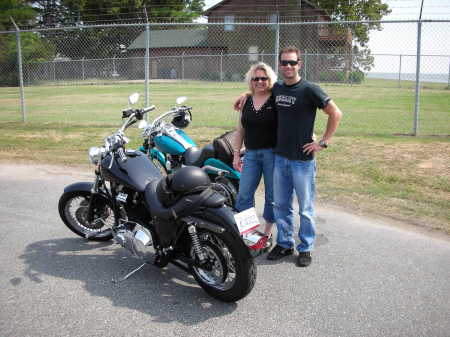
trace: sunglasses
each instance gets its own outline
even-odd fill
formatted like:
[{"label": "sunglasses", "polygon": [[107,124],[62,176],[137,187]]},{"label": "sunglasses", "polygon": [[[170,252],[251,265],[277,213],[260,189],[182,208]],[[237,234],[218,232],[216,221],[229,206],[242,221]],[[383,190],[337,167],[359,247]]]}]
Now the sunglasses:
[{"label": "sunglasses", "polygon": [[299,62],[299,60],[283,60],[279,62],[282,64],[280,65],[285,66],[289,65],[293,66],[297,65]]},{"label": "sunglasses", "polygon": [[252,78],[252,81],[258,82],[259,81],[267,81],[268,79],[268,77],[256,77]]}]

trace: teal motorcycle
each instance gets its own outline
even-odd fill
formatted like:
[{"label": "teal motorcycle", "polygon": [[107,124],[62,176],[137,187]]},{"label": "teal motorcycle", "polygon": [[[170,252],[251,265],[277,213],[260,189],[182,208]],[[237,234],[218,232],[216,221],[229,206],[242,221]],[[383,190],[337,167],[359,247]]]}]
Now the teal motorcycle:
[{"label": "teal motorcycle", "polygon": [[147,154],[157,168],[164,174],[169,174],[174,172],[180,168],[186,166],[194,166],[202,168],[209,176],[212,182],[214,189],[225,196],[227,205],[234,206],[240,179],[240,172],[236,171],[232,166],[232,148],[230,138],[232,137],[229,133],[200,148],[183,130],[189,125],[192,120],[192,108],[182,104],[186,101],[187,97],[179,97],[176,101],[176,106],[156,118],[152,122],[142,126],[144,129],[143,133],[144,143],[139,150]]}]

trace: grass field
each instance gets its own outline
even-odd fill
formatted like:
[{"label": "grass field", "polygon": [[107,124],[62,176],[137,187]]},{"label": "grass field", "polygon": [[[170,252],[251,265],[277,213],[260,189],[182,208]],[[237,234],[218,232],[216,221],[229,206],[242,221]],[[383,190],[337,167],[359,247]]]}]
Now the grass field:
[{"label": "grass field", "polygon": [[[382,215],[450,233],[450,91],[437,84],[425,84],[421,92],[419,128],[419,137],[412,137],[414,102],[414,87],[412,82],[402,83],[402,88],[396,88],[397,81],[368,80],[364,85],[321,85],[344,111],[343,120],[330,148],[320,153],[318,159],[318,200],[358,211]],[[143,93],[143,83],[131,84],[27,87],[25,92],[27,108],[27,123],[21,123],[18,88],[0,88],[0,153],[2,160],[49,163],[71,165],[87,165],[87,148],[101,144],[103,138],[119,127],[121,111],[126,105],[128,95],[133,92]],[[201,146],[222,133],[234,127],[238,114],[231,109],[232,100],[246,88],[240,83],[190,82],[177,83],[162,82],[150,84],[151,103],[159,108],[152,114],[151,119],[173,105],[177,96],[189,96],[187,103],[193,107],[193,121],[186,132]],[[133,148],[141,142],[138,129],[134,129],[129,132]],[[325,116],[319,110],[316,132],[319,136],[324,128]]]}]

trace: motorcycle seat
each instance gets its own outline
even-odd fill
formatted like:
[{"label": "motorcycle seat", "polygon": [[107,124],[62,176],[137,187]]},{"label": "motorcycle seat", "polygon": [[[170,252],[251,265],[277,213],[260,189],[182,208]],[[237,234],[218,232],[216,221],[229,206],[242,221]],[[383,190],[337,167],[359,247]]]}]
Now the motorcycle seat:
[{"label": "motorcycle seat", "polygon": [[194,147],[187,149],[183,155],[185,165],[190,166],[194,166],[199,167],[203,166],[204,161],[209,158],[214,157],[214,148],[212,144],[208,144],[202,148]]},{"label": "motorcycle seat", "polygon": [[151,181],[145,188],[145,195],[146,202],[152,215],[167,220],[174,220],[181,216],[189,215],[198,208],[202,207],[211,208],[218,208],[223,206],[225,202],[225,197],[219,193],[209,188],[206,189],[200,193],[180,196],[172,205],[164,206],[158,197],[157,188],[159,181],[159,179]]}]

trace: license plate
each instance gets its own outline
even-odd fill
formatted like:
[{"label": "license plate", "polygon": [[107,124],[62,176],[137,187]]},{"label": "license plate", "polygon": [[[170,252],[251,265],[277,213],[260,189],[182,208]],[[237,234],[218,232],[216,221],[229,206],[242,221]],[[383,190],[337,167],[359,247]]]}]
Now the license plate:
[{"label": "license plate", "polygon": [[255,208],[250,208],[234,215],[235,220],[239,230],[240,234],[243,235],[250,232],[258,227],[260,223],[258,218],[256,212]]},{"label": "license plate", "polygon": [[117,200],[124,203],[128,200],[127,199],[128,195],[124,193],[120,192],[116,197],[116,201]]}]

